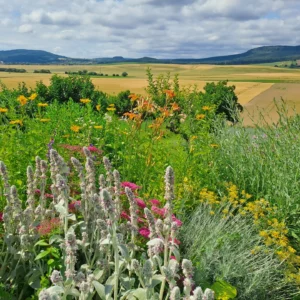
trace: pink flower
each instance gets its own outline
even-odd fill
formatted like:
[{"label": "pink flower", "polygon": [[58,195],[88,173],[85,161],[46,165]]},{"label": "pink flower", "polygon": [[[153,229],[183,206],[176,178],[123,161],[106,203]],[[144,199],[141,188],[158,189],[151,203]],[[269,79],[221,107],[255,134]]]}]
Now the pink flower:
[{"label": "pink flower", "polygon": [[182,243],[177,239],[176,238],[172,240],[172,238],[170,238],[169,241],[173,241],[174,244],[179,245]]},{"label": "pink flower", "polygon": [[43,220],[37,227],[38,232],[41,236],[49,234],[54,230],[59,228],[61,224],[60,219],[58,218],[54,218],[50,220]]},{"label": "pink flower", "polygon": [[48,198],[52,198],[55,197],[51,194],[45,193],[45,197]]},{"label": "pink flower", "polygon": [[148,228],[144,227],[139,229],[139,233],[143,236],[147,238],[149,238],[150,234],[150,230]]},{"label": "pink flower", "polygon": [[81,205],[81,201],[72,201],[68,206],[70,212],[72,213],[76,213],[79,209]]},{"label": "pink flower", "polygon": [[127,187],[129,188],[133,191],[137,189],[139,189],[142,187],[135,184],[136,183],[126,182],[122,182],[121,184],[123,188]]},{"label": "pink flower", "polygon": [[0,212],[0,222],[4,221],[3,220],[3,212]]},{"label": "pink flower", "polygon": [[135,200],[138,206],[143,209],[147,206],[146,205],[142,199],[136,198],[135,199]]},{"label": "pink flower", "polygon": [[121,218],[126,219],[130,221],[131,219],[129,215],[124,211],[122,211],[120,215]]},{"label": "pink flower", "polygon": [[36,189],[35,192],[36,194],[40,194],[40,190],[38,189]]},{"label": "pink flower", "polygon": [[175,260],[176,260],[176,257],[174,256],[170,256],[170,259]]},{"label": "pink flower", "polygon": [[172,221],[176,223],[178,227],[182,226],[183,223],[173,215],[172,216]]},{"label": "pink flower", "polygon": [[165,213],[166,213],[166,209],[164,208],[159,208],[155,206],[152,206],[151,209],[153,212],[163,217],[164,217]]},{"label": "pink flower", "polygon": [[160,205],[160,201],[156,199],[153,199],[149,201],[153,206],[159,206]]},{"label": "pink flower", "polygon": [[99,149],[97,147],[90,145],[92,146],[89,146],[87,147],[89,151],[93,152],[97,152]]}]

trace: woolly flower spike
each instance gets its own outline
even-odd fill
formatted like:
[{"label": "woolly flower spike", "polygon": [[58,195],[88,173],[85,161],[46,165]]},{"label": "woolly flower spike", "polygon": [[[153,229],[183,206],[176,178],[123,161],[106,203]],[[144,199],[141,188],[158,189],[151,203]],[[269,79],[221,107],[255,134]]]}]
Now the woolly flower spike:
[{"label": "woolly flower spike", "polygon": [[114,204],[112,200],[112,198],[109,192],[105,189],[103,189],[102,191],[101,189],[100,195],[101,201],[104,209],[107,214],[110,218],[114,218],[115,209],[114,208]]},{"label": "woolly flower spike", "polygon": [[2,178],[4,183],[5,192],[4,196],[5,195],[8,201],[9,201],[9,195],[10,185],[8,179],[8,175],[7,170],[5,165],[1,160],[0,162],[0,174]]},{"label": "woolly flower spike", "polygon": [[138,273],[140,269],[140,265],[138,260],[134,259],[132,259],[131,264],[131,269],[137,273],[137,271]]},{"label": "woolly flower spike", "polygon": [[54,270],[51,275],[50,278],[51,282],[55,285],[56,285],[62,282],[63,280],[63,279],[60,272],[56,270]]},{"label": "woolly flower spike", "polygon": [[170,296],[170,300],[179,300],[181,299],[180,290],[176,285],[172,290]]},{"label": "woolly flower spike", "polygon": [[116,215],[119,217],[121,209],[120,197],[121,191],[120,173],[116,170],[114,170],[113,173],[114,180],[115,186],[115,197]]},{"label": "woolly flower spike", "polygon": [[86,157],[88,158],[92,158],[91,152],[90,151],[87,147],[83,147],[83,151]]},{"label": "woolly flower spike", "polygon": [[193,266],[191,261],[186,259],[183,259],[182,261],[182,265],[183,273],[185,276],[185,277],[189,278],[193,276]]},{"label": "woolly flower spike", "polygon": [[193,300],[203,300],[204,293],[203,292],[201,288],[202,287],[197,287],[193,292],[193,296],[190,298]]},{"label": "woolly flower spike", "polygon": [[155,225],[155,221],[154,217],[151,212],[148,208],[145,208],[144,210],[147,220],[149,224],[150,234],[150,239],[155,238],[157,237]]},{"label": "woolly flower spike", "polygon": [[83,171],[83,167],[81,163],[76,158],[72,157],[71,156],[71,161],[73,165],[76,169],[78,173],[81,173]]},{"label": "woolly flower spike", "polygon": [[105,188],[106,186],[105,178],[103,174],[100,174],[99,179],[99,186],[100,190]]},{"label": "woolly flower spike", "polygon": [[174,172],[172,167],[168,166],[166,170],[165,177],[165,199],[170,202],[175,199],[174,192]]},{"label": "woolly flower spike", "polygon": [[112,166],[108,158],[107,157],[103,157],[103,163],[106,171],[107,179],[108,184],[110,188],[110,191],[113,195],[114,191],[112,187],[113,177],[112,170]]},{"label": "woolly flower spike", "polygon": [[135,231],[137,227],[138,221],[138,217],[136,212],[137,210],[137,205],[135,199],[135,197],[131,189],[127,187],[125,188],[125,192],[129,201],[130,207],[130,216],[131,220],[130,221],[132,228],[132,239],[133,241],[136,235]]},{"label": "woolly flower spike", "polygon": [[39,295],[39,300],[59,300],[62,298],[55,293],[51,292],[50,292],[47,290],[45,289],[41,291]]},{"label": "woolly flower spike", "polygon": [[214,291],[210,289],[207,288],[204,293],[204,295],[202,299],[205,300],[214,300]]}]

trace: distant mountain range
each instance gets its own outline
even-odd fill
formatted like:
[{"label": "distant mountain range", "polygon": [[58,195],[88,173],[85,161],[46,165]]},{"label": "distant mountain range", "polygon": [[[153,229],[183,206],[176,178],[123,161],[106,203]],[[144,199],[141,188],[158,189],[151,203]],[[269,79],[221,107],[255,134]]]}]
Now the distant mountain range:
[{"label": "distant mountain range", "polygon": [[239,54],[206,58],[198,59],[190,59],[186,58],[178,59],[159,59],[148,57],[133,59],[135,58],[125,58],[121,56],[117,56],[110,58],[79,59],[75,58],[71,58],[54,54],[46,51],[38,50],[28,50],[20,49],[16,50],[0,51],[0,63],[11,64],[103,64],[128,62],[145,63],[196,64],[218,64],[227,65],[249,64],[266,63],[282,61],[296,60],[300,60],[300,46],[262,46],[264,47],[255,48],[243,53]]}]

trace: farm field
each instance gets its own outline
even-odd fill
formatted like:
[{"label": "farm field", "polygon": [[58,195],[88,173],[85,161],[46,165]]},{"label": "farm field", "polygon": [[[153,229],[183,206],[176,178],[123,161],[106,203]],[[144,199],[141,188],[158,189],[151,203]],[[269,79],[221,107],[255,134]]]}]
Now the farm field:
[{"label": "farm field", "polygon": [[[278,99],[282,98],[288,101],[290,105],[295,105],[300,111],[300,100],[296,98],[300,85],[295,83],[300,83],[300,70],[281,68],[276,68],[272,66],[262,65],[228,66],[202,65],[184,65],[162,64],[113,64],[111,65],[51,65],[47,66],[43,65],[2,65],[3,67],[12,68],[25,68],[28,72],[23,74],[0,72],[0,80],[10,88],[17,87],[19,83],[23,81],[30,87],[34,87],[36,82],[42,80],[47,86],[50,82],[50,78],[54,74],[64,75],[65,72],[72,72],[84,70],[111,75],[108,77],[91,77],[97,89],[110,94],[116,94],[121,91],[129,89],[133,93],[143,94],[147,85],[146,74],[146,69],[150,67],[154,76],[170,72],[171,77],[179,73],[179,80],[181,87],[187,87],[196,85],[201,91],[207,82],[225,80],[229,80],[229,85],[236,85],[236,93],[241,104],[246,108],[243,114],[246,126],[252,124],[252,118],[257,119],[255,112],[260,109],[265,109],[274,98]],[[39,74],[33,73],[33,70],[49,69],[52,74]],[[118,77],[111,77],[112,73],[119,74],[125,71],[130,75],[126,78]],[[267,92],[274,84],[281,84],[278,89],[277,85],[269,92]],[[271,111],[273,120],[277,116]],[[286,84],[285,89],[282,88],[282,84]],[[253,115],[249,117],[248,111]],[[262,94],[264,98],[260,97]]]}]

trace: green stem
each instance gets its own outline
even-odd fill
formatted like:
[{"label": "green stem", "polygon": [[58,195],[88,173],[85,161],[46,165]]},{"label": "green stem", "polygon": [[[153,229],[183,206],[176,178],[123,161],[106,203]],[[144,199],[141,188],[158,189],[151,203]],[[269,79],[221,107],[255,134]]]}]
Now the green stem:
[{"label": "green stem", "polygon": [[[164,267],[167,267],[168,263],[168,240],[169,234],[167,234],[167,236],[165,240],[164,247]],[[166,279],[164,278],[161,285],[160,294],[159,299],[162,300],[163,300],[164,291],[166,282]]]},{"label": "green stem", "polygon": [[114,224],[113,227],[113,244],[114,250],[115,268],[115,275],[114,292],[114,300],[118,300],[118,290],[119,272],[119,255],[118,242],[116,232],[116,224]]}]

